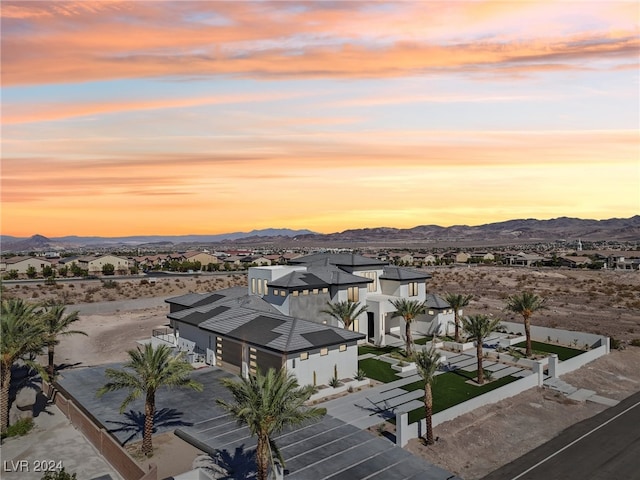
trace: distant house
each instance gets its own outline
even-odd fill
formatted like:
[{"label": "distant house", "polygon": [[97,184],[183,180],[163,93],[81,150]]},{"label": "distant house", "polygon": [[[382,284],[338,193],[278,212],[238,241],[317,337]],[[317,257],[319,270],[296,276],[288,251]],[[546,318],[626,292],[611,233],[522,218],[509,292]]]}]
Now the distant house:
[{"label": "distant house", "polygon": [[263,256],[255,255],[249,255],[250,256],[241,257],[240,263],[245,264],[254,264],[260,266],[267,266],[272,264],[271,260]]},{"label": "distant house", "polygon": [[572,268],[582,268],[592,264],[592,260],[588,257],[578,256],[568,256],[564,257],[559,257],[558,261],[560,265]]},{"label": "distant house", "polygon": [[485,262],[494,261],[495,257],[493,253],[489,252],[472,252],[470,255],[470,260],[480,261],[481,262]]},{"label": "distant house", "polygon": [[221,261],[215,256],[207,252],[191,251],[184,254],[185,260],[189,262],[199,262],[204,267],[210,264],[217,264]]},{"label": "distant house", "polygon": [[75,260],[79,267],[87,271],[91,275],[101,274],[104,266],[108,264],[113,265],[116,273],[126,274],[132,266],[129,259],[113,255],[101,255],[97,256],[91,256],[79,257]]},{"label": "distant house", "polygon": [[469,261],[470,255],[464,252],[447,252],[442,254],[441,258],[448,263],[466,263]]},{"label": "distant house", "polygon": [[202,356],[207,363],[244,376],[272,368],[279,369],[283,367],[295,375],[300,384],[327,385],[337,370],[339,379],[349,377],[358,369],[357,341],[365,338],[362,334],[285,315],[257,295],[248,295],[245,288],[235,287],[206,294],[193,293],[165,300],[170,306],[169,318],[173,328],[178,348],[191,354]]},{"label": "distant house", "polygon": [[17,275],[25,276],[30,269],[35,269],[38,275],[42,275],[43,270],[46,266],[51,267],[55,264],[43,257],[17,256],[5,259],[4,258],[0,264],[0,271],[10,271],[14,270],[19,274]]},{"label": "distant house", "polygon": [[504,262],[508,264],[508,265],[529,267],[545,261],[544,257],[534,254],[528,254],[520,251],[517,255],[509,255],[504,258]]}]

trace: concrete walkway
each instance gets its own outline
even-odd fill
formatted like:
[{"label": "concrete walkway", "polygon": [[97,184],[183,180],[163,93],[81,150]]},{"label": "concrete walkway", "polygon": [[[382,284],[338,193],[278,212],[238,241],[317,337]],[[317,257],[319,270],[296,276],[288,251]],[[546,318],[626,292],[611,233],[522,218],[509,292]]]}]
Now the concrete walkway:
[{"label": "concrete walkway", "polygon": [[77,473],[77,480],[90,480],[96,478],[122,480],[118,473],[107,463],[83,435],[80,431],[76,430],[60,410],[55,405],[48,405],[44,411],[34,418],[35,427],[28,435],[6,439],[2,445],[2,468],[0,472],[0,477],[4,480],[40,480],[45,472],[40,467],[45,460],[47,466],[51,462],[56,466],[62,466],[70,474]]}]

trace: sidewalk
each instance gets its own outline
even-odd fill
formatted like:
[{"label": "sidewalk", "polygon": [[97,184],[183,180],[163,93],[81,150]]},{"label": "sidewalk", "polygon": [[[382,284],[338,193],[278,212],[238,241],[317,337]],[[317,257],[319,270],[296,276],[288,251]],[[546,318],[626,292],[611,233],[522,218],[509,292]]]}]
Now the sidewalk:
[{"label": "sidewalk", "polygon": [[1,446],[2,460],[0,476],[3,480],[40,480],[45,472],[41,467],[37,472],[38,467],[50,465],[63,466],[66,472],[77,475],[77,480],[89,480],[99,477],[121,480],[119,475],[100,455],[78,429],[77,431],[60,410],[54,405],[47,405],[46,409],[41,412],[34,420],[35,426],[31,432],[25,436],[6,439]]}]

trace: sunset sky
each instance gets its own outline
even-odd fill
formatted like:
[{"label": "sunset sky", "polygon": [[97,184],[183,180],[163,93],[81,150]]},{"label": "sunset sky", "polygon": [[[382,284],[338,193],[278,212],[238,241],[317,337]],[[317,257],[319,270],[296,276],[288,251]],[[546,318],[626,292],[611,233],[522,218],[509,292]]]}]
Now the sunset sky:
[{"label": "sunset sky", "polygon": [[600,219],[640,214],[639,8],[637,1],[581,1],[261,2],[115,1],[1,1],[2,72],[2,234],[20,236],[183,234],[210,234],[266,228],[305,228],[326,233],[361,227],[478,224],[517,218],[550,218],[565,216]]}]

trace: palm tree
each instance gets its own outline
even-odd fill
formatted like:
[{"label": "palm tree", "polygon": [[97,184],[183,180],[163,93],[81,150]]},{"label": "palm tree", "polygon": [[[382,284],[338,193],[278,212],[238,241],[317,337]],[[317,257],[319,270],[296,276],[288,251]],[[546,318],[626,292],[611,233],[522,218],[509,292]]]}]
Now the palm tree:
[{"label": "palm tree", "polygon": [[476,342],[477,364],[477,380],[478,384],[484,384],[483,359],[483,351],[482,346],[485,339],[495,330],[500,326],[500,319],[494,319],[486,315],[479,314],[477,315],[469,316],[462,318],[462,326],[466,333],[468,338]]},{"label": "palm tree", "polygon": [[402,316],[405,322],[405,332],[406,356],[411,356],[413,351],[413,342],[411,332],[411,324],[417,316],[425,313],[426,307],[424,303],[416,300],[409,300],[401,298],[391,302],[396,309],[392,314],[392,317]]},{"label": "palm tree", "polygon": [[293,374],[288,372],[283,368],[277,371],[271,367],[265,375],[258,370],[256,374],[236,381],[230,378],[222,379],[222,383],[232,394],[234,402],[230,403],[220,399],[215,399],[218,404],[236,418],[240,425],[247,425],[252,435],[257,437],[256,459],[258,480],[267,480],[269,460],[273,463],[273,454],[277,457],[284,467],[284,462],[272,437],[287,426],[298,425],[308,420],[320,417],[326,413],[325,409],[304,406],[304,402],[308,400],[315,388],[310,385],[299,387],[297,380]]},{"label": "palm tree", "polygon": [[368,307],[366,305],[361,306],[359,302],[353,302],[349,300],[333,303],[327,302],[328,308],[320,311],[324,313],[328,314],[337,320],[343,323],[343,329],[351,330],[355,321],[362,313],[366,312]]},{"label": "palm tree", "polygon": [[14,363],[21,358],[27,365],[37,369],[46,379],[46,375],[40,366],[27,357],[33,354],[41,354],[48,341],[45,327],[36,310],[37,306],[26,303],[21,299],[2,300],[0,318],[0,352],[1,360],[0,365],[1,369],[0,412],[0,430],[3,434],[9,426],[9,395],[11,380],[11,369]]},{"label": "palm tree", "polygon": [[186,387],[198,391],[202,391],[203,385],[189,378],[189,372],[194,368],[184,360],[182,351],[178,356],[172,356],[172,349],[165,345],[159,345],[156,349],[150,344],[146,344],[142,350],[139,346],[136,350],[128,350],[129,359],[124,365],[122,370],[106,369],[105,376],[111,380],[98,390],[97,394],[99,398],[106,393],[123,389],[129,390],[129,393],[120,406],[120,413],[123,413],[127,405],[145,393],[145,419],[141,452],[149,457],[153,454],[152,435],[154,427],[155,405],[155,393],[162,387]]},{"label": "palm tree", "polygon": [[532,352],[530,328],[530,318],[535,311],[546,308],[546,300],[533,293],[524,291],[520,294],[516,294],[508,297],[507,300],[506,310],[522,315],[524,322],[524,326],[526,338],[526,356],[531,356]]},{"label": "palm tree", "polygon": [[455,333],[455,342],[461,342],[460,331],[460,324],[459,311],[465,307],[469,305],[470,301],[473,299],[473,295],[466,295],[460,294],[446,293],[445,299],[450,305],[454,311]]},{"label": "palm tree", "polygon": [[61,335],[69,335],[76,334],[87,335],[85,332],[77,330],[69,330],[71,325],[79,320],[78,311],[74,311],[65,315],[65,306],[61,304],[52,304],[46,311],[43,317],[44,323],[49,337],[48,352],[48,374],[52,379],[55,373],[54,360],[54,350],[59,341],[57,337]]},{"label": "palm tree", "polygon": [[418,373],[424,382],[424,401],[426,424],[426,442],[428,446],[434,444],[433,429],[432,424],[433,404],[432,385],[435,381],[437,368],[440,362],[440,356],[433,347],[418,352],[414,355],[414,359]]}]

